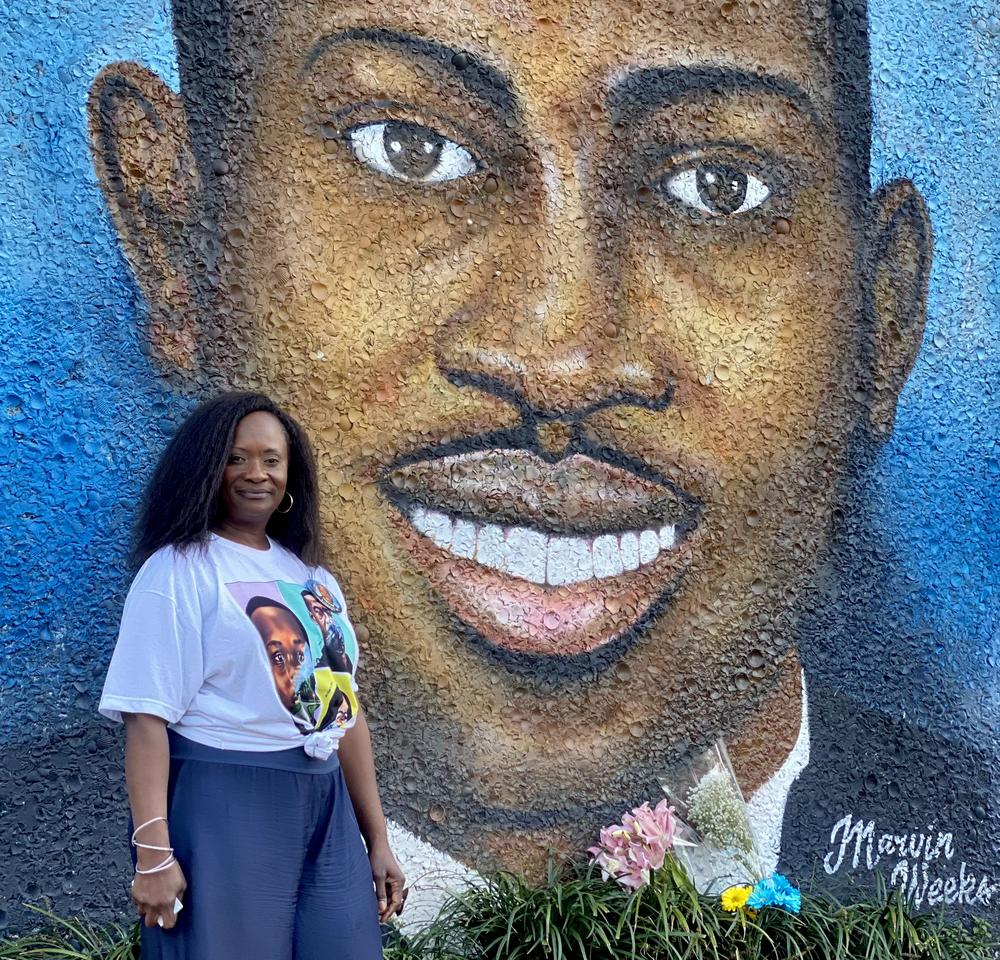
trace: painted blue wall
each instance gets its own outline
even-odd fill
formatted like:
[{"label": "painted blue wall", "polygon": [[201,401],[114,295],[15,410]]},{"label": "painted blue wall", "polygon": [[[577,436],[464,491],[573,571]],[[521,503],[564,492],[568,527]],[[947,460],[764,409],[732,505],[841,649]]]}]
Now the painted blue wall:
[{"label": "painted blue wall", "polygon": [[0,356],[0,388],[3,398],[0,462],[7,477],[0,521],[8,547],[3,561],[4,651],[0,664],[0,742],[31,737],[30,728],[56,723],[77,708],[90,710],[108,649],[116,592],[121,586],[121,548],[145,455],[169,427],[175,407],[161,389],[140,350],[132,283],[118,249],[90,163],[85,114],[87,90],[100,66],[119,58],[136,58],[169,77],[176,73],[167,10],[160,4],[75,4],[57,14],[53,6],[18,2],[9,7],[0,34],[0,55],[5,83],[0,91],[0,210],[0,298],[5,348]]},{"label": "painted blue wall", "polygon": [[997,659],[1000,640],[1000,579],[998,575],[1000,512],[996,492],[1000,478],[1000,269],[1000,204],[998,200],[1000,144],[1000,70],[1000,15],[995,5],[981,2],[956,3],[939,1],[872,4],[872,89],[876,113],[872,171],[874,184],[902,175],[914,180],[928,202],[934,227],[935,247],[926,335],[917,365],[901,400],[896,430],[870,492],[875,523],[899,549],[912,585],[914,630],[931,624],[948,641],[939,652],[954,676],[964,679],[994,710],[997,702]]}]

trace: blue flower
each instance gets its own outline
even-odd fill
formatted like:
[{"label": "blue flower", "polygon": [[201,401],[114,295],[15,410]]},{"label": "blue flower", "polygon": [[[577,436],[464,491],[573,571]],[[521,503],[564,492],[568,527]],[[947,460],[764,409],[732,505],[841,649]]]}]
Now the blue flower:
[{"label": "blue flower", "polygon": [[746,903],[747,908],[758,909],[767,906],[774,906],[796,914],[801,910],[801,895],[798,889],[791,884],[786,877],[778,873],[774,873],[769,877],[758,881]]}]

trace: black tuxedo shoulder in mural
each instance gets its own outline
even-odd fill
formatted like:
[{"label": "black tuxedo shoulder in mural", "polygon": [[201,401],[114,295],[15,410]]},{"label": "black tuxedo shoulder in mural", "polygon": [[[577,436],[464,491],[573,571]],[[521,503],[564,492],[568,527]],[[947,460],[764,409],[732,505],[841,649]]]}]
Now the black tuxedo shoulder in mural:
[{"label": "black tuxedo shoulder in mural", "polygon": [[784,817],[779,870],[807,888],[812,883],[847,900],[875,882],[876,874],[904,890],[914,908],[985,915],[996,923],[1000,918],[1000,803],[998,799],[998,757],[988,740],[972,734],[965,740],[943,736],[919,724],[865,707],[835,686],[809,680],[810,762],[790,791]]}]

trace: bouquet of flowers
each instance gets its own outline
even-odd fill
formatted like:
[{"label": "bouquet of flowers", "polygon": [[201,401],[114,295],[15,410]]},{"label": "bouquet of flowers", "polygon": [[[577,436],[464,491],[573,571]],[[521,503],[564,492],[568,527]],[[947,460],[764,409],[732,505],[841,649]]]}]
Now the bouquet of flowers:
[{"label": "bouquet of flowers", "polygon": [[650,882],[652,872],[662,867],[668,855],[694,842],[693,834],[689,827],[675,815],[664,799],[654,809],[646,802],[623,816],[621,823],[601,829],[599,845],[587,849],[600,868],[604,878],[615,880],[628,889],[636,890]]},{"label": "bouquet of flowers", "polygon": [[621,823],[602,828],[599,843],[588,851],[606,879],[611,879],[634,891],[648,884],[670,855],[678,861],[701,893],[721,891],[720,904],[727,911],[752,911],[771,905],[798,913],[801,901],[799,892],[782,874],[763,875],[760,855],[747,812],[747,808],[724,745],[721,739],[703,754],[659,782],[668,796],[653,808],[646,802],[623,816]]}]

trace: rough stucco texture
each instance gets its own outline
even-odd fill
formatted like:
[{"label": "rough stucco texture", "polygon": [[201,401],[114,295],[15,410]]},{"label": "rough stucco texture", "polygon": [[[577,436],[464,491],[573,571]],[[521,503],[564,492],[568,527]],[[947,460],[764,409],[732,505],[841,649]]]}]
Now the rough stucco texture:
[{"label": "rough stucco texture", "polygon": [[362,649],[359,677],[394,839],[424,917],[454,880],[501,865],[537,874],[547,849],[577,854],[628,807],[661,797],[717,739],[726,742],[769,868],[840,891],[883,874],[916,904],[993,916],[999,902],[998,603],[1000,126],[1000,19],[980,0],[875,0],[869,5],[804,0],[421,2],[75,0],[44,5],[12,0],[0,23],[0,373],[0,935],[29,926],[28,902],[107,919],[129,912],[121,733],[95,715],[128,581],[125,556],[137,499],[164,443],[196,401],[232,385],[267,390],[301,421],[317,447],[330,566],[344,588]]}]

